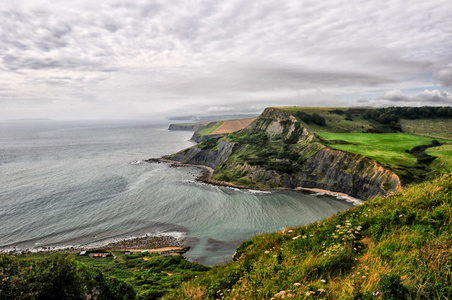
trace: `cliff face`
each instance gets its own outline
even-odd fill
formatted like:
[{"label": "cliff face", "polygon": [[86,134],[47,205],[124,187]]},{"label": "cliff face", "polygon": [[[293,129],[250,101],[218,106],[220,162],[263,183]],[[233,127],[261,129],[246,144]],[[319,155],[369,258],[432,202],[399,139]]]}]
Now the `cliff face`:
[{"label": "cliff face", "polygon": [[302,171],[297,173],[292,176],[283,178],[283,182],[289,186],[299,186],[313,188],[319,188],[344,193],[364,200],[378,196],[383,196],[401,190],[401,184],[398,176],[391,171],[384,168],[374,161],[361,155],[353,154],[348,152],[330,149],[331,148],[323,148],[304,162],[302,166]]},{"label": "cliff face", "polygon": [[401,190],[401,184],[398,176],[375,161],[361,155],[333,149],[326,146],[296,118],[288,113],[270,109],[266,109],[261,117],[240,132],[226,136],[217,142],[208,141],[178,153],[171,159],[190,164],[206,165],[215,169],[214,177],[219,180],[250,186],[283,187],[292,188],[296,187],[319,188],[347,194],[365,200],[378,196],[384,196]]},{"label": "cliff face", "polygon": [[197,147],[196,146],[185,150],[175,154],[172,158],[173,160],[188,164],[200,165],[204,165],[210,167],[214,169],[225,162],[229,157],[233,150],[234,144],[226,140],[220,140],[218,144],[218,149],[212,150],[204,150]]},{"label": "cliff face", "polygon": [[190,140],[194,142],[199,143],[211,138],[216,138],[224,136],[224,134],[212,135],[198,135],[196,131],[192,136]]}]

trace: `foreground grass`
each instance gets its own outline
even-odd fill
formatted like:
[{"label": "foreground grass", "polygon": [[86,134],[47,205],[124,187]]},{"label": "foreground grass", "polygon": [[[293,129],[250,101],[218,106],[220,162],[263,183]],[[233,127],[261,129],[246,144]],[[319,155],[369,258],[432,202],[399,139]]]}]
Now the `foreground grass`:
[{"label": "foreground grass", "polygon": [[183,281],[186,281],[210,269],[211,268],[194,263],[190,263],[179,255],[166,257],[146,252],[125,256],[123,251],[113,251],[114,257],[104,258],[92,258],[75,254],[35,254],[16,257],[12,256],[0,256],[0,299],[159,299],[164,293],[179,287]]},{"label": "foreground grass", "polygon": [[134,288],[137,294],[137,299],[155,299],[163,295],[164,293],[180,286],[182,282],[194,277],[211,268],[194,263],[190,263],[179,255],[166,257],[153,253],[144,252],[126,256],[121,250],[114,252],[115,258],[106,258],[102,259],[90,258],[86,256],[75,256],[75,259],[89,266],[96,268],[106,275],[120,280],[128,284]]},{"label": "foreground grass", "polygon": [[237,261],[215,268],[193,280],[182,284],[181,288],[165,296],[164,299],[276,299],[284,298],[297,299],[452,299],[452,175],[445,175],[438,179],[411,187],[398,194],[389,197],[371,200],[362,205],[321,222],[298,228],[286,229],[277,233],[257,236],[241,245],[237,250]]}]

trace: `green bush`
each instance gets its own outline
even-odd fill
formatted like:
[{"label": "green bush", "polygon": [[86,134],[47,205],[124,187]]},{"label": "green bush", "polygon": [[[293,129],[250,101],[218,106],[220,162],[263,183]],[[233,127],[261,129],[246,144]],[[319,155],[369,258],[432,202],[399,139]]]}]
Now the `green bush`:
[{"label": "green bush", "polygon": [[383,298],[381,299],[388,300],[410,299],[407,287],[406,287],[401,283],[403,282],[398,274],[391,274],[387,275],[380,275],[379,290]]},{"label": "green bush", "polygon": [[98,299],[135,299],[135,290],[129,285],[116,279],[105,277],[101,272],[60,254],[54,254],[50,256],[42,259],[32,259],[4,256],[0,256],[0,299],[85,299],[95,297]]}]

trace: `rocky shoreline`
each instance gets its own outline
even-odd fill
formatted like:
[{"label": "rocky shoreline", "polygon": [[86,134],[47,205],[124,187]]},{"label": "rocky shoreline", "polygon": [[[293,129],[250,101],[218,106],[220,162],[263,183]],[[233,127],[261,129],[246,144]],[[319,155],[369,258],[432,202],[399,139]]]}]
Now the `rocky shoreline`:
[{"label": "rocky shoreline", "polygon": [[115,251],[142,251],[159,252],[160,249],[171,254],[182,254],[188,251],[190,248],[184,239],[164,235],[158,236],[150,236],[146,235],[146,236],[120,240],[108,243],[104,245],[90,245],[82,246],[60,247],[46,247],[19,249],[15,247],[8,249],[0,250],[0,254],[17,255],[36,253],[44,254],[47,253],[75,253],[83,251],[90,251],[92,252],[98,250]]},{"label": "rocky shoreline", "polygon": [[[196,180],[200,182],[217,186],[227,187],[239,189],[256,190],[262,191],[283,190],[294,189],[292,188],[280,187],[274,188],[254,187],[248,186],[238,185],[224,181],[220,181],[212,178],[214,170],[208,166],[200,165],[188,164],[184,164],[178,161],[170,160],[164,157],[160,158],[152,158],[144,161],[151,163],[169,163],[171,167],[194,167],[202,169],[201,174]],[[327,194],[332,196],[345,198],[361,205],[364,201],[346,194],[317,188],[296,187],[295,190],[303,190],[307,191]]]}]

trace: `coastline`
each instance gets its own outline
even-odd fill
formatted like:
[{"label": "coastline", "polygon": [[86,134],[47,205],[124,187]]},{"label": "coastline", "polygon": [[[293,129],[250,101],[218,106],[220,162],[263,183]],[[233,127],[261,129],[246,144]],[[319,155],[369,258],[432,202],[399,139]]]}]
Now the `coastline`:
[{"label": "coastline", "polygon": [[93,252],[97,250],[108,251],[118,251],[139,252],[143,252],[147,251],[162,254],[179,254],[181,255],[187,252],[190,248],[185,240],[181,238],[177,238],[169,235],[151,236],[146,235],[146,236],[122,239],[117,241],[109,242],[103,245],[101,244],[92,244],[77,246],[48,247],[46,246],[34,248],[17,249],[16,247],[0,250],[0,254],[13,255],[22,255],[36,253],[42,254],[53,253],[76,253],[84,251]]},{"label": "coastline", "polygon": [[298,187],[292,188],[279,187],[277,188],[269,188],[255,187],[239,185],[231,183],[224,181],[220,181],[212,178],[214,171],[212,168],[204,165],[184,164],[178,161],[174,161],[163,157],[161,158],[153,158],[145,160],[146,162],[151,163],[167,163],[171,165],[171,167],[194,167],[202,169],[202,174],[196,179],[197,181],[216,186],[229,187],[231,188],[242,189],[263,191],[284,190],[301,190],[330,195],[332,196],[359,204],[363,204],[365,201],[351,196],[343,193],[327,190],[315,188]]}]

